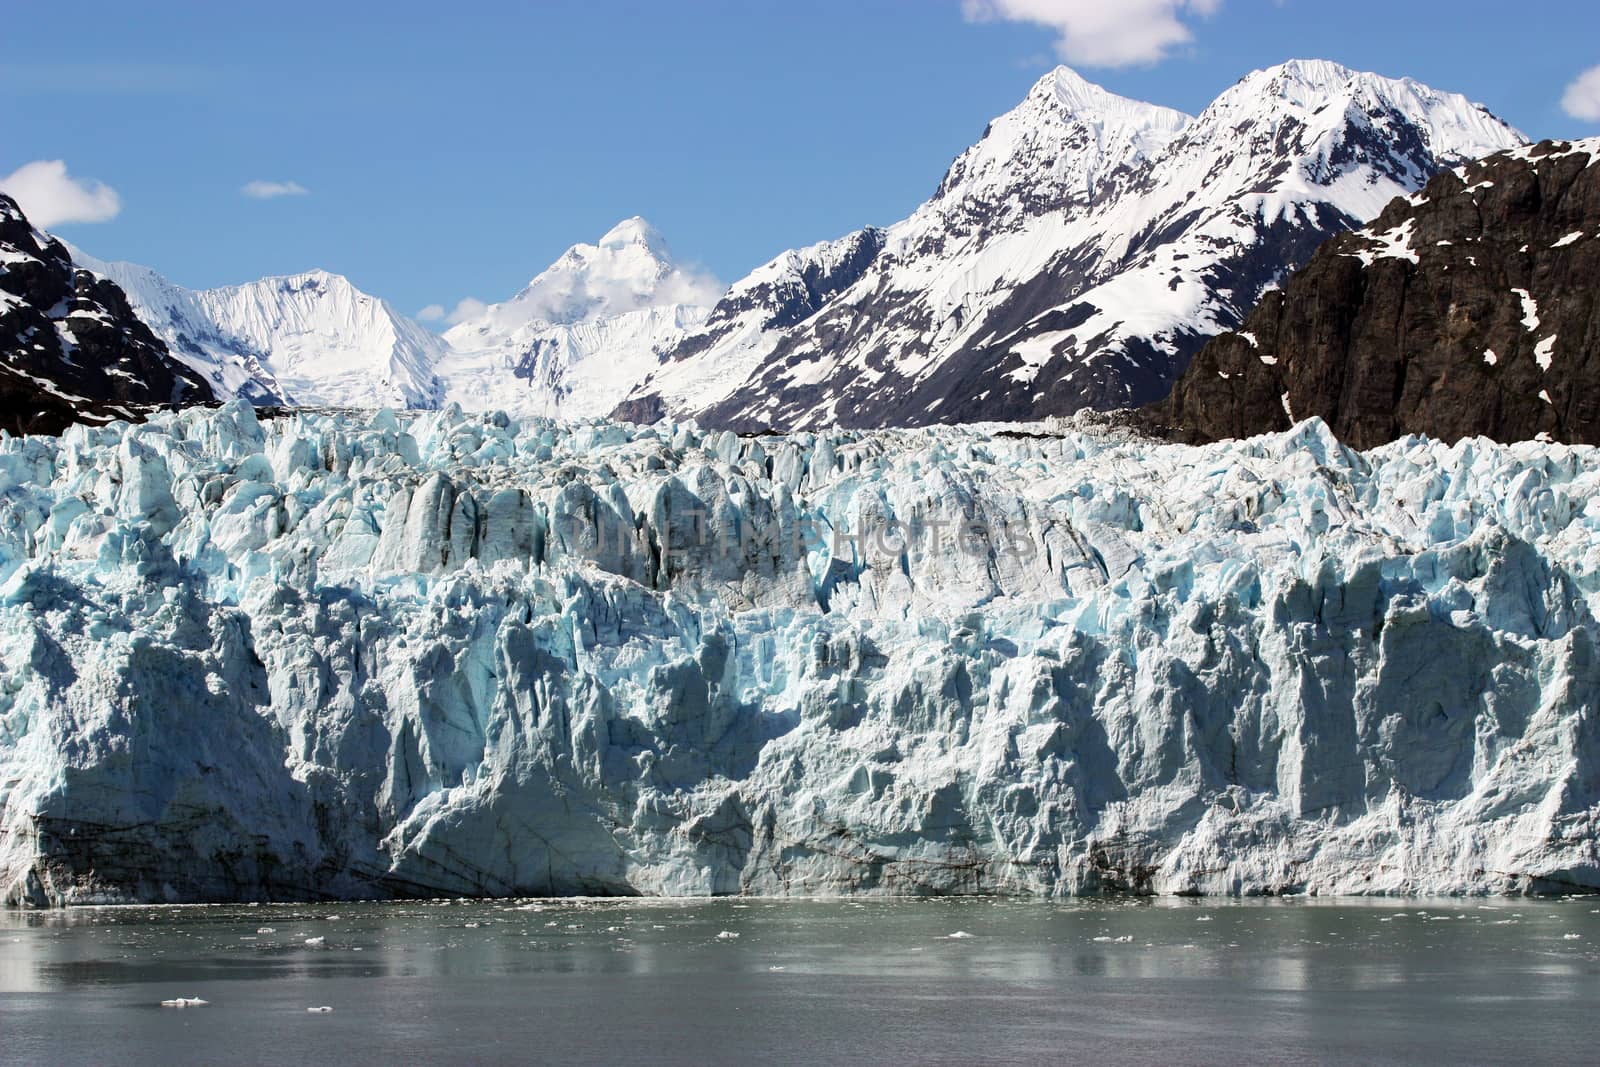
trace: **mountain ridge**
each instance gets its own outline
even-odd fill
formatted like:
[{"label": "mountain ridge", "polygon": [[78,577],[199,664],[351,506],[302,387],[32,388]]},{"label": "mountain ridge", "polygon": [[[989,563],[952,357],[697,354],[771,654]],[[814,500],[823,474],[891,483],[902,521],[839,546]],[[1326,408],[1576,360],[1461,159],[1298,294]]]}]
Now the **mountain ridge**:
[{"label": "mountain ridge", "polygon": [[438,405],[442,391],[431,369],[444,354],[443,341],[380,298],[360,290],[346,277],[320,268],[196,291],[175,284],[153,269],[138,264],[102,260],[73,248],[74,259],[85,268],[118,282],[142,317],[180,359],[208,379],[222,396],[240,396],[260,404],[429,407]]},{"label": "mountain ridge", "polygon": [[183,291],[146,268],[82,259],[116,278],[176,354],[206,375],[218,392],[264,403],[432,408],[448,403],[562,417],[651,421],[665,416],[743,431],[1029,419],[1157,401],[1207,340],[1233,326],[1330,236],[1360,225],[1446,167],[1526,139],[1466,97],[1317,60],[1293,60],[1245,75],[1196,116],[1116,95],[1064,67],[1050,71],[946,168],[931,197],[899,222],[781,253],[727,288],[675,260],[662,236],[638,215],[622,219],[595,243],[576,243],[514,294],[434,334],[336,275],[313,271],[213,290]]},{"label": "mountain ridge", "polygon": [[[745,330],[724,330],[723,340],[689,336],[618,411],[619,416],[656,412],[734,428],[805,429],[834,422],[859,426],[995,419],[1014,421],[1157,399],[1203,341],[1244,317],[1261,292],[1308,258],[1326,237],[1359,224],[1448,164],[1525,142],[1522,135],[1464,97],[1319,61],[1293,61],[1247,75],[1191,121],[1172,111],[1087,91],[1072,71],[1053,71],[952,164],[934,197],[885,232],[882,248],[830,302],[798,324],[770,330],[748,328],[761,309],[744,309]],[[1109,155],[1097,137],[1106,108],[1122,119],[1121,140]],[[1062,85],[1069,100],[1094,99],[1098,111],[1057,120]],[[1013,177],[1004,186],[977,180],[991,172]],[[1006,166],[976,167],[989,153],[1004,157]],[[708,325],[736,317],[714,308]],[[731,383],[728,366],[748,370]],[[749,288],[737,281],[725,301]]]}]

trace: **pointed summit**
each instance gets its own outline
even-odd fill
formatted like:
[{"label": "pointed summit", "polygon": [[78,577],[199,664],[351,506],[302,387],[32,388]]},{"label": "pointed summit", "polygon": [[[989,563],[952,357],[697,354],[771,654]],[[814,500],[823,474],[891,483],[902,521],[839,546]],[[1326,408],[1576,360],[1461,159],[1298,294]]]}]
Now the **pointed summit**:
[{"label": "pointed summit", "polygon": [[1037,81],[1021,104],[992,122],[981,140],[954,162],[935,196],[935,201],[957,197],[987,201],[1006,196],[1027,184],[1037,185],[1039,202],[1084,198],[1093,199],[1105,193],[1105,182],[1158,153],[1191,122],[1191,117],[1175,110],[1119,96],[1087,80],[1070,67],[1060,66]]},{"label": "pointed summit", "polygon": [[[1408,78],[1396,79],[1354,70],[1327,60],[1293,60],[1248,74],[1209,105],[1182,137],[1183,155],[1207,155],[1214,161],[1195,170],[1216,176],[1225,168],[1240,174],[1252,168],[1266,167],[1261,177],[1280,173],[1286,161],[1309,184],[1343,190],[1337,198],[1351,226],[1375,215],[1392,197],[1417,189],[1436,171],[1527,141],[1522,134],[1462,95],[1437,90]],[[1357,168],[1368,173],[1358,186],[1340,179]],[[1252,180],[1252,186],[1262,190],[1278,183],[1275,178],[1270,184]]]},{"label": "pointed summit", "polygon": [[634,215],[613,226],[594,244],[575,244],[514,296],[453,327],[443,335],[452,352],[439,371],[450,383],[449,398],[468,409],[498,408],[548,416],[591,417],[609,412],[632,385],[658,365],[657,347],[677,343],[688,329],[699,325],[725,288],[713,277],[676,264],[663,237],[645,219]]},{"label": "pointed summit", "polygon": [[1028,99],[1050,100],[1071,113],[1101,110],[1109,107],[1113,109],[1129,105],[1141,108],[1148,108],[1153,106],[1122,97],[1085,78],[1074,69],[1062,64],[1040,78],[1029,92]]},{"label": "pointed summit", "polygon": [[453,344],[480,348],[488,336],[508,334],[531,324],[572,325],[659,305],[712,303],[723,289],[714,279],[677,266],[663,237],[643,218],[635,216],[622,220],[603,235],[597,244],[575,244],[508,301],[490,306],[479,319],[460,324],[446,334]]},{"label": "pointed summit", "polygon": [[623,220],[602,236],[598,243],[599,248],[610,251],[620,251],[629,247],[637,247],[645,249],[656,258],[670,263],[672,257],[664,238],[648,221],[637,215]]},{"label": "pointed summit", "polygon": [[1252,72],[1244,77],[1239,83],[1265,87],[1266,91],[1289,97],[1321,100],[1345,87],[1361,76],[1357,72],[1334,61],[1315,59],[1291,59],[1280,64]]}]

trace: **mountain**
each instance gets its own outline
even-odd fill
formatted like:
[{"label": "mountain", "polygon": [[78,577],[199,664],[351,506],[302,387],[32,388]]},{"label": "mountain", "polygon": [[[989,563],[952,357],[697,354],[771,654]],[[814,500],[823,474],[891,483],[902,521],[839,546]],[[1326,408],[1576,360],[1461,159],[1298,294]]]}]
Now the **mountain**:
[{"label": "mountain", "polygon": [[722,289],[714,280],[678,264],[660,234],[640,217],[622,221],[595,244],[576,244],[514,296],[451,328],[444,336],[451,350],[436,368],[448,398],[468,409],[496,408],[554,416],[581,417],[606,415],[659,361],[659,350],[671,346],[703,321]]},{"label": "mountain", "polygon": [[435,334],[401,314],[387,302],[357,289],[346,277],[319,270],[196,292],[176,285],[153,270],[134,264],[102,261],[73,248],[77,263],[116,282],[126,291],[136,311],[178,357],[205,377],[222,396],[240,396],[257,403],[283,403],[300,406],[431,407],[439,404],[443,390],[432,369],[445,355],[446,346]]},{"label": "mountain", "polygon": [[662,356],[632,384],[625,399],[611,411],[617,419],[645,424],[667,415],[663,394],[673,395],[686,405],[696,399],[723,398],[747,385],[766,350],[763,343],[780,331],[802,324],[857,282],[883,249],[886,231],[868,228],[841,239],[786,253],[757,269],[729,289],[704,318],[701,327],[663,351]]},{"label": "mountain", "polygon": [[208,384],[171,356],[164,344],[139,320],[118,285],[76,267],[65,244],[31,226],[15,201],[0,193],[0,427],[11,433],[58,433],[74,422],[100,422],[141,416],[149,408],[214,400]]},{"label": "mountain", "polygon": [[1157,400],[1206,339],[1240,323],[1249,309],[1328,237],[1359,225],[1445,167],[1526,142],[1519,133],[1464,97],[1319,61],[1294,61],[1244,77],[1195,118],[1110,94],[1063,67],[1042,78],[1018,108],[993,122],[980,141],[955,161],[931,199],[902,222],[780,257],[733,286],[701,327],[666,352],[664,363],[615,410],[620,417],[693,416],[704,424],[740,428],[895,425],[992,419],[1015,420]]},{"label": "mountain", "polygon": [[1575,143],[1549,142],[1496,154],[1435,178],[1418,194],[1391,204],[1369,227],[1331,239],[1280,291],[1269,293],[1238,332],[1221,335],[1204,348],[1164,401],[1145,414],[1189,440],[1244,437],[1285,428],[1297,419],[1319,416],[1352,446],[1369,447],[1419,432],[1446,441],[1481,435],[1504,441],[1546,439],[1600,445],[1600,302],[1593,283],[1600,277],[1600,138]]},{"label": "mountain", "polygon": [[951,427],[740,438],[683,424],[580,426],[445,410],[388,414],[303,412],[263,421],[235,401],[56,438],[0,439],[0,472],[27,472],[7,483],[0,565],[0,904],[59,904],[493,895],[1337,894],[1595,892],[1600,801],[1600,585],[1594,579],[1600,449],[1411,440],[1356,454],[1313,419],[1286,433],[1195,448],[1039,424],[1027,432]]}]

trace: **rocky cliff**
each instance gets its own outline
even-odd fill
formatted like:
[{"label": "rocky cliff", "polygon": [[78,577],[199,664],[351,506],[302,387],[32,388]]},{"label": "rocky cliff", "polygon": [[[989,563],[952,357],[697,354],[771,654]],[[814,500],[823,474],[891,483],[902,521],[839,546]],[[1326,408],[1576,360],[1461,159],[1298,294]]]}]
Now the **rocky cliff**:
[{"label": "rocky cliff", "polygon": [[135,314],[122,290],[113,282],[75,266],[65,245],[31,226],[14,200],[0,193],[0,427],[12,433],[55,433],[76,421],[98,422],[135,417],[153,407],[213,400],[213,393],[202,378],[171,357],[166,347]]},{"label": "rocky cliff", "polygon": [[1539,439],[1600,444],[1600,138],[1579,142],[1549,142],[1496,154],[1435,178],[1418,194],[1396,200],[1367,228],[1331,239],[1281,290],[1267,294],[1240,331],[1220,336],[1203,349],[1166,399],[1146,414],[1188,440],[1213,440],[1281,430],[1306,417],[1320,417],[1354,447],[1371,447],[1408,434],[1426,434],[1447,442],[1480,435],[1503,441]]}]

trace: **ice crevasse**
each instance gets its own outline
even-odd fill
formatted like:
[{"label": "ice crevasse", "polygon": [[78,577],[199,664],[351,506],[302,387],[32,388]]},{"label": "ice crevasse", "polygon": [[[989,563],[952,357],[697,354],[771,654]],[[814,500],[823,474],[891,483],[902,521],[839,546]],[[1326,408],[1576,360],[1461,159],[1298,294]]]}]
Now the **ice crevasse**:
[{"label": "ice crevasse", "polygon": [[1355,454],[1312,420],[1287,433],[1196,449],[1070,426],[940,428],[741,437],[680,425],[565,424],[493,414],[296,413],[267,422],[239,402],[43,438],[0,438],[0,889],[9,904],[487,894],[1208,893],[1463,893],[1600,888],[1600,670],[1595,651],[1600,583],[1600,453],[1596,449],[1411,439]]}]

